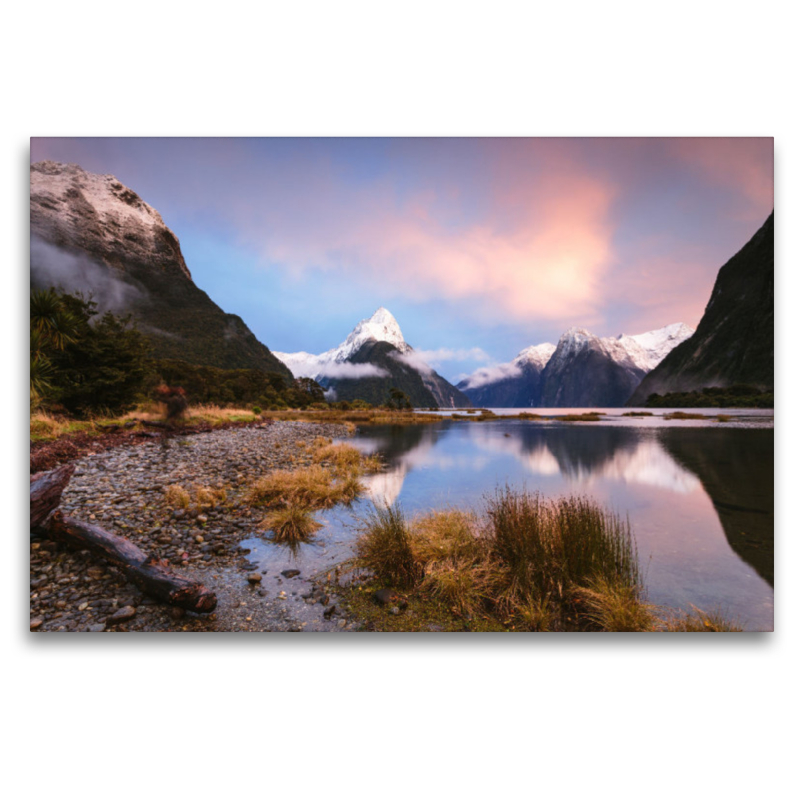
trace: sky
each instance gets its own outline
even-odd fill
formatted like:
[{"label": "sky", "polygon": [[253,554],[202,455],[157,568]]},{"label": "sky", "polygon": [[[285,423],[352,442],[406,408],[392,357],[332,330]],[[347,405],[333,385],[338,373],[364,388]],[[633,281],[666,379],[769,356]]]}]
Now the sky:
[{"label": "sky", "polygon": [[749,240],[773,209],[773,140],[769,138],[378,138],[185,138],[32,138],[30,159],[76,163],[88,171],[114,175],[156,209],[177,237],[194,280],[224,311],[240,315],[262,343],[275,351],[320,353],[341,343],[356,323],[384,305],[396,316],[407,342],[425,353],[442,376],[454,381],[477,368],[507,362],[526,346],[556,341],[569,327],[583,327],[600,336],[643,333],[676,322],[698,325],[720,267]]}]

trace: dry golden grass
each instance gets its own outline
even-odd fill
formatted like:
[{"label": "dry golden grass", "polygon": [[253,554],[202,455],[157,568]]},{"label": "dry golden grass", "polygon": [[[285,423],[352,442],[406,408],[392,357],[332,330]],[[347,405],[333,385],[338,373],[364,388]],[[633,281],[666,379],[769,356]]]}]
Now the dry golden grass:
[{"label": "dry golden grass", "polygon": [[361,461],[361,454],[359,450],[353,446],[345,443],[333,444],[329,441],[314,448],[313,460],[318,463],[322,463],[326,462],[332,465],[336,472],[340,472],[355,471],[359,470]]},{"label": "dry golden grass", "polygon": [[733,419],[733,415],[722,414],[718,414],[716,417],[717,421],[722,422],[727,422]]},{"label": "dry golden grass", "polygon": [[726,619],[720,611],[706,612],[692,606],[692,612],[670,617],[665,622],[664,630],[668,632],[741,632],[743,629],[738,621]]},{"label": "dry golden grass", "polygon": [[663,418],[666,420],[702,420],[707,418],[707,415],[698,413],[693,413],[676,411],[670,413],[664,414]]},{"label": "dry golden grass", "polygon": [[208,486],[200,486],[195,489],[195,498],[197,505],[201,508],[214,508],[225,503],[227,499],[227,491],[223,488],[215,488]]},{"label": "dry golden grass", "polygon": [[170,506],[176,509],[181,508],[185,509],[189,507],[191,500],[190,494],[184,487],[179,484],[173,484],[166,487],[165,496],[165,502]]},{"label": "dry golden grass", "polygon": [[309,540],[322,526],[314,517],[311,509],[306,506],[291,503],[281,508],[275,509],[269,512],[262,521],[262,526],[273,533],[272,540],[278,543],[298,544]]},{"label": "dry golden grass", "polygon": [[283,505],[297,505],[312,508],[328,508],[340,503],[350,503],[365,490],[355,475],[349,473],[338,477],[331,470],[316,464],[308,467],[292,470],[276,470],[263,477],[250,487],[247,493],[247,501],[254,505],[272,506]]},{"label": "dry golden grass", "polygon": [[585,619],[601,631],[630,632],[649,632],[655,629],[656,620],[653,607],[642,601],[640,588],[602,577],[590,580],[589,585],[576,589],[576,596],[583,606],[582,612]]}]

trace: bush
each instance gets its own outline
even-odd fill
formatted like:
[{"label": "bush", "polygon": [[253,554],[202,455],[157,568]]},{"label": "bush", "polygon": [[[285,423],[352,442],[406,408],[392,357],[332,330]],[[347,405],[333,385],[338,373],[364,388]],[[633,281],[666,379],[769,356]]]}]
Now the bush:
[{"label": "bush", "polygon": [[122,414],[134,408],[144,389],[147,376],[147,357],[149,349],[145,339],[130,322],[130,317],[121,318],[107,312],[97,319],[96,303],[79,295],[61,295],[61,301],[71,314],[79,319],[73,338],[60,350],[51,354],[50,390],[44,395],[47,402],[61,404],[67,411],[78,416],[87,416],[99,413]]}]

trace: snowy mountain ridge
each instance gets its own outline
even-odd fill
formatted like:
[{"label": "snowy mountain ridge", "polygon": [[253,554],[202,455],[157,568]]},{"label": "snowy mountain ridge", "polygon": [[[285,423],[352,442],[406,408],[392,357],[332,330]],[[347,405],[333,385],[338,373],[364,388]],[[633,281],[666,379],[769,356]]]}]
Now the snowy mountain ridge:
[{"label": "snowy mountain ridge", "polygon": [[295,377],[308,377],[315,378],[341,372],[334,366],[345,363],[368,341],[387,342],[402,353],[408,353],[413,350],[405,341],[397,320],[385,307],[379,307],[371,317],[361,320],[339,346],[317,355],[302,351],[294,353],[273,352],[276,357],[289,367]]}]

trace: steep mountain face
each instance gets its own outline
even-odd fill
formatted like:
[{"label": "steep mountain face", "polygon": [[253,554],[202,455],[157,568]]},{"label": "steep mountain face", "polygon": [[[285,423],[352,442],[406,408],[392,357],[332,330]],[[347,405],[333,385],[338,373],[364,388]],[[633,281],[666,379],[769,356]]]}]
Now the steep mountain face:
[{"label": "steep mountain face", "polygon": [[183,360],[195,364],[225,368],[252,368],[291,376],[289,369],[258,341],[239,316],[225,313],[193,282],[174,233],[165,225],[159,213],[113,176],[89,173],[78,166],[45,161],[30,166],[31,288],[60,287],[67,291],[91,292],[101,311],[132,314],[142,332],[150,339],[154,357]]},{"label": "steep mountain face", "polygon": [[556,348],[554,345],[547,343],[526,348],[519,353],[512,362],[492,368],[481,368],[456,386],[470,398],[476,406],[513,408],[536,407],[541,406],[542,384],[542,372]]},{"label": "steep mountain face", "polygon": [[289,353],[276,352],[275,355],[285,363],[296,377],[311,377],[332,391],[330,395],[338,400],[362,399],[375,405],[385,403],[391,388],[395,387],[405,392],[415,407],[458,407],[471,405],[469,399],[416,356],[412,347],[406,343],[398,323],[388,310],[381,307],[369,318],[359,322],[343,343],[337,347],[318,355],[305,352]]},{"label": "steep mountain face", "polygon": [[511,363],[482,369],[460,383],[459,387],[478,405],[500,407],[557,407],[622,406],[646,374],[656,366],[673,348],[691,336],[693,330],[680,322],[658,330],[632,336],[622,334],[615,338],[598,338],[584,329],[574,328],[562,335],[557,346],[546,344],[524,349]]},{"label": "steep mountain face", "polygon": [[652,393],[683,392],[709,387],[725,387],[737,384],[752,384],[766,391],[774,387],[774,212],[748,243],[720,269],[707,307],[694,335],[670,353],[642,382],[629,400],[629,405],[642,405]]}]

